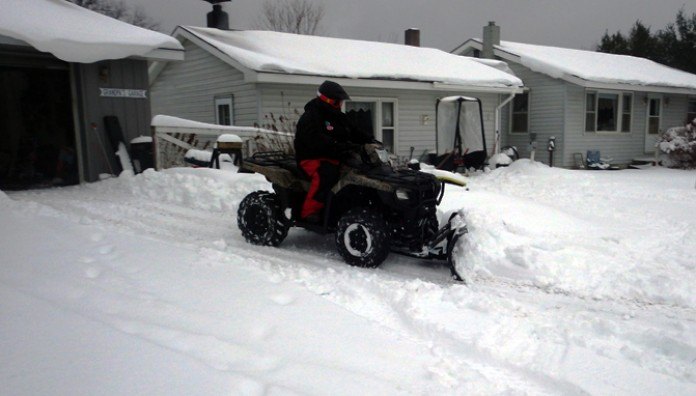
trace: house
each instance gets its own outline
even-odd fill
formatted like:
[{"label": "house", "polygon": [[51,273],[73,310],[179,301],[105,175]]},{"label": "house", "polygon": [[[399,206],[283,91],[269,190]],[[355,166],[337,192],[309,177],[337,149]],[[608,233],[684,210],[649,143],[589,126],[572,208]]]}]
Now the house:
[{"label": "house", "polygon": [[113,173],[117,165],[103,123],[104,116],[117,116],[127,141],[139,135],[149,135],[150,111],[147,68],[150,60],[183,60],[183,50],[178,41],[167,35],[136,27],[96,13],[62,0],[0,0],[0,132],[2,139],[0,146],[0,189],[15,189],[98,180],[100,173]]},{"label": "house", "polygon": [[516,145],[523,156],[529,154],[530,133],[535,133],[539,148],[543,153],[536,158],[548,163],[547,142],[552,135],[556,138],[555,165],[573,167],[580,154],[584,155],[589,150],[600,150],[602,157],[612,157],[617,164],[629,164],[634,158],[654,154],[655,141],[661,132],[670,127],[684,125],[687,118],[696,117],[696,75],[684,72],[641,58],[580,50],[519,43],[500,40],[500,27],[491,22],[484,29],[484,40],[471,38],[453,50],[453,54],[504,60],[525,83],[526,92],[515,98],[511,106],[506,106],[503,122],[502,145]]},{"label": "house", "polygon": [[292,132],[306,102],[315,97],[318,85],[328,79],[338,82],[346,88],[352,100],[345,104],[345,110],[364,110],[371,122],[375,136],[396,154],[403,157],[410,156],[410,147],[414,147],[416,157],[433,150],[446,151],[452,147],[436,147],[435,113],[437,99],[454,95],[466,95],[481,98],[483,107],[488,146],[492,148],[497,107],[504,99],[521,91],[522,81],[504,70],[504,62],[469,59],[435,49],[404,45],[263,31],[238,31],[187,26],[179,26],[172,35],[185,47],[186,54],[184,62],[158,62],[150,68],[152,107],[154,114],[164,114],[209,123],[255,126]]}]

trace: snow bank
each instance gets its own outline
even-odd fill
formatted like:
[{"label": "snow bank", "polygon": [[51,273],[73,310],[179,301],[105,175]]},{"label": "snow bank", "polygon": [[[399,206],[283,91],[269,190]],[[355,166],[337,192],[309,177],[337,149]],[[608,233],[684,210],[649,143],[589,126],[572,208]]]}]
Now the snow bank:
[{"label": "snow bank", "polygon": [[167,35],[131,25],[86,9],[63,0],[0,0],[0,34],[26,42],[40,51],[48,52],[63,60],[70,62],[90,63],[107,59],[117,59],[135,56],[145,56],[156,49],[183,51],[181,44],[175,39]]},{"label": "snow bank", "polygon": [[650,186],[639,178],[650,176],[627,171],[599,174],[553,168],[527,160],[519,160],[509,166],[469,179],[470,192],[450,190],[442,207],[455,210],[460,207],[467,220],[470,232],[459,247],[458,256],[461,269],[473,277],[488,277],[522,280],[541,288],[569,292],[594,298],[618,299],[696,307],[692,281],[696,271],[693,259],[696,255],[696,219],[686,213],[693,213],[688,209],[675,216],[676,211],[663,206],[671,200],[683,201],[696,196],[690,175],[674,175],[683,178],[681,187]]},{"label": "snow bank", "polygon": [[223,31],[215,29],[187,26],[178,28],[175,34],[185,32],[206,42],[248,68],[259,72],[280,73],[334,77],[421,81],[487,87],[519,87],[523,85],[521,79],[495,68],[493,64],[486,64],[436,49],[384,43],[264,31]]},{"label": "snow bank", "polygon": [[521,64],[535,71],[557,78],[571,76],[594,82],[615,83],[644,86],[661,86],[696,89],[696,75],[671,68],[644,58],[622,55],[616,55],[591,51],[502,41],[498,48],[506,52],[519,56]]}]

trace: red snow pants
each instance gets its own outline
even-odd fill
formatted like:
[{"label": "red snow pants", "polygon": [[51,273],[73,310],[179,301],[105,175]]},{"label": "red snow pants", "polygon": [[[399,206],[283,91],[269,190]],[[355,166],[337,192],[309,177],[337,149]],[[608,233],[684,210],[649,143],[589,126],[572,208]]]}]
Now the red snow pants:
[{"label": "red snow pants", "polygon": [[313,214],[318,213],[323,209],[329,192],[339,179],[339,160],[325,158],[301,160],[299,165],[311,179],[310,187],[302,207],[301,217],[305,218]]}]

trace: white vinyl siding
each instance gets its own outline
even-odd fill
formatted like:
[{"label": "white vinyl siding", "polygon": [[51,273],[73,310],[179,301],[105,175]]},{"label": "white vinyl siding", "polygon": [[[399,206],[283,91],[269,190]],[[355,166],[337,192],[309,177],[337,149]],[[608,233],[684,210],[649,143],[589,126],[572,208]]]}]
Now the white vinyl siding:
[{"label": "white vinyl siding", "polygon": [[234,124],[242,126],[251,126],[258,120],[257,92],[254,84],[245,83],[243,74],[214,56],[189,42],[184,42],[184,47],[186,51],[184,61],[176,62],[169,62],[151,85],[152,115],[161,114],[175,116],[208,123],[216,123],[215,98],[225,96],[229,97],[234,96],[234,101],[232,111]]},{"label": "white vinyl siding", "polygon": [[594,132],[586,132],[587,89],[566,82],[567,91],[565,137],[565,149],[563,157],[564,166],[569,167],[574,166],[573,153],[580,153],[585,158],[588,150],[599,150],[602,157],[612,158],[614,164],[625,164],[630,162],[632,158],[644,154],[644,127],[645,115],[644,110],[640,110],[646,106],[639,102],[640,94],[634,92],[632,96],[633,106],[631,125],[631,132],[598,133]]},{"label": "white vinyl siding", "polygon": [[[565,87],[563,82],[540,73],[534,72],[517,64],[508,63],[515,74],[524,82],[525,86],[530,87],[529,104],[528,129],[530,133],[535,133],[537,137],[537,147],[535,159],[548,164],[549,158],[548,153],[545,148],[550,136],[556,136],[556,150],[554,154],[554,166],[561,166],[560,158],[563,158],[563,135],[564,115]],[[511,105],[506,105],[502,116],[503,124],[501,130],[509,132],[503,134],[501,146],[511,145],[516,146],[521,158],[528,158],[530,154],[529,145],[529,133],[510,133]]]}]

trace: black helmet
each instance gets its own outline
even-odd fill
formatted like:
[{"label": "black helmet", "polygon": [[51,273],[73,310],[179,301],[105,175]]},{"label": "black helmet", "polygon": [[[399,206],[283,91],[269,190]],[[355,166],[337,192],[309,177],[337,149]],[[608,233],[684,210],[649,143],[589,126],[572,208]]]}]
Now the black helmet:
[{"label": "black helmet", "polygon": [[337,102],[351,99],[349,96],[340,84],[332,81],[326,80],[321,85],[318,90],[318,94]]}]

